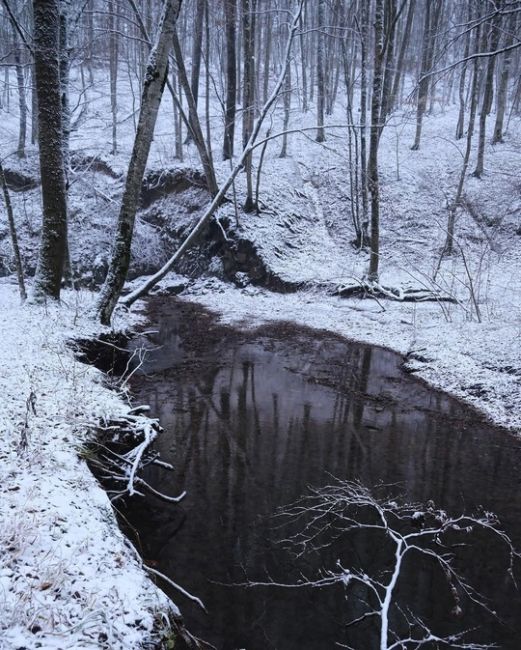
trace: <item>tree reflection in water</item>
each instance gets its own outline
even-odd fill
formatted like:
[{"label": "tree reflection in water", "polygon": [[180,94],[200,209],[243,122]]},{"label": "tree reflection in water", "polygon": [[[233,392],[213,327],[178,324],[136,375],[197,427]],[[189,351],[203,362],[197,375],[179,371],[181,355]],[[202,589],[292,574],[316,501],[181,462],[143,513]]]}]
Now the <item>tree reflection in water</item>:
[{"label": "tree reflection in water", "polygon": [[[471,512],[480,506],[497,513],[516,545],[521,548],[521,502],[513,497],[521,477],[521,442],[506,432],[494,430],[457,401],[432,390],[400,369],[401,357],[387,351],[348,342],[332,335],[285,325],[266,326],[253,332],[242,332],[217,325],[214,317],[200,308],[177,301],[166,301],[153,318],[160,321],[160,333],[144,341],[153,349],[132,386],[137,399],[148,404],[167,431],[157,445],[163,457],[176,467],[173,475],[151,467],[146,478],[157,489],[170,494],[182,489],[189,493],[180,508],[150,500],[133,503],[125,514],[139,531],[144,557],[158,563],[158,568],[204,601],[210,613],[206,616],[172,594],[181,607],[189,628],[221,649],[330,650],[338,640],[363,650],[379,646],[369,621],[358,630],[344,626],[363,609],[355,597],[346,601],[343,587],[302,591],[232,588],[221,585],[249,580],[265,581],[268,575],[285,583],[320,569],[325,558],[311,555],[304,567],[277,545],[272,515],[280,506],[297,500],[309,487],[329,484],[332,477],[360,481],[366,486],[387,485],[408,499],[424,503],[430,500],[451,513]],[[466,606],[457,627],[479,627],[476,638],[496,641],[501,648],[517,648],[521,630],[520,599],[509,581],[504,581],[504,559],[485,538],[457,560],[476,590],[490,595],[503,623]],[[404,575],[398,588],[401,601],[414,603],[423,618],[442,629],[451,627],[453,602],[446,582],[427,563],[420,563]],[[382,544],[359,538],[342,549],[359,566],[370,567],[381,562]]]}]

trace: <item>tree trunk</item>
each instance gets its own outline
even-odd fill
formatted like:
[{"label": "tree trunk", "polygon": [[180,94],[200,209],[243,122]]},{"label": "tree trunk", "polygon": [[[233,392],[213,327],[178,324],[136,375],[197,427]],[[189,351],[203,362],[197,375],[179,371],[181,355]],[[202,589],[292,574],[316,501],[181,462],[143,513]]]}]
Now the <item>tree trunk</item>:
[{"label": "tree trunk", "polygon": [[100,320],[104,324],[109,324],[113,311],[121,293],[128,271],[131,253],[131,246],[136,212],[144,173],[151,145],[158,112],[166,80],[168,57],[174,37],[175,26],[181,5],[181,0],[165,0],[162,11],[155,44],[150,51],[143,88],[138,126],[128,170],[114,242],[112,255],[106,279],[101,290],[97,307]]},{"label": "tree trunk", "polygon": [[389,102],[389,110],[393,110],[396,106],[396,102],[400,88],[403,72],[405,57],[409,43],[413,24],[414,12],[416,5],[415,0],[409,0],[409,4],[404,33],[401,43],[396,66],[396,70]]},{"label": "tree trunk", "polygon": [[188,103],[188,127],[191,131],[193,140],[197,148],[206,177],[208,189],[212,196],[215,196],[218,191],[218,187],[215,172],[209,151],[209,143],[205,143],[203,132],[199,118],[196,105],[188,79],[185,66],[180,42],[175,29],[174,29],[172,42],[178,70],[178,76]]},{"label": "tree trunk", "polygon": [[[494,130],[493,144],[503,142],[503,130],[504,118],[506,109],[508,85],[512,63],[513,52],[510,50],[503,55],[500,80],[499,79],[498,91],[496,119]],[[513,46],[514,36],[516,25],[516,17],[513,13],[506,35],[504,43],[505,48]]]},{"label": "tree trunk", "polygon": [[382,130],[386,120],[390,111],[390,106],[392,87],[392,81],[394,69],[394,49],[397,14],[397,0],[386,0],[385,5],[385,62],[382,89],[382,98],[381,111],[379,120],[380,124],[380,129]]},{"label": "tree trunk", "polygon": [[117,20],[114,9],[114,0],[108,0],[109,32],[109,58],[110,93],[112,124],[112,150],[111,152],[114,156],[117,152],[117,87],[118,65],[118,39],[116,31],[116,24]]},{"label": "tree trunk", "polygon": [[[300,31],[301,31],[299,39],[300,50],[301,64],[302,86],[302,108],[303,112],[308,112],[307,81],[307,59],[305,45],[305,37],[303,33],[304,29],[304,23],[301,16],[300,25]],[[264,102],[265,104],[266,97]]]},{"label": "tree trunk", "polygon": [[[254,78],[255,70],[255,54],[254,50],[255,36],[255,0],[242,0],[243,16],[243,49],[244,53],[243,74],[243,148],[246,146],[252,133],[254,121],[255,98],[254,94],[255,90],[255,82]],[[253,197],[252,158],[251,152],[245,159],[245,167],[247,186],[247,194],[244,206],[245,212],[252,212],[255,208]]]},{"label": "tree trunk", "polygon": [[61,93],[62,115],[62,141],[64,161],[64,165],[66,177],[66,184],[68,187],[69,157],[69,145],[71,125],[71,119],[69,101],[69,78],[70,64],[68,44],[68,15],[69,5],[68,0],[61,0],[60,5],[60,81]]},{"label": "tree trunk", "polygon": [[360,177],[362,204],[362,240],[369,239],[366,235],[368,227],[368,195],[367,172],[367,106],[368,84],[367,80],[368,58],[367,54],[368,50],[369,37],[368,28],[368,8],[365,0],[361,0],[361,80],[360,103]]},{"label": "tree trunk", "polygon": [[317,123],[318,127],[317,130],[316,141],[320,143],[325,141],[324,117],[325,107],[325,90],[324,67],[325,63],[324,58],[324,45],[325,11],[325,0],[318,0],[318,21],[317,44]]},{"label": "tree trunk", "polygon": [[[195,109],[197,112],[199,89],[203,32],[203,24],[205,9],[205,0],[196,0],[196,6],[195,19],[193,25],[192,46],[191,69],[190,85],[192,96],[194,101]],[[188,130],[186,139],[186,143],[190,142],[192,138],[192,130]]]},{"label": "tree trunk", "polygon": [[270,68],[270,63],[272,43],[272,17],[269,13],[266,18],[266,37],[264,45],[264,65],[263,88],[263,104],[265,104],[268,98],[269,94]]},{"label": "tree trunk", "polygon": [[226,97],[225,120],[223,151],[223,160],[227,160],[233,157],[234,147],[235,124],[237,91],[236,46],[236,34],[237,4],[237,0],[225,0],[224,4],[225,16],[226,48]]},{"label": "tree trunk", "polygon": [[[486,121],[492,107],[494,88],[494,76],[496,56],[490,56],[488,59],[485,77],[482,103],[479,124],[479,128],[478,150],[476,168],[473,175],[478,178],[482,176],[484,169],[485,141],[486,135]],[[489,51],[495,51],[498,45],[499,39],[501,19],[501,15],[497,14],[490,25],[489,37],[487,39]],[[497,0],[497,7],[501,6],[500,0]]]},{"label": "tree trunk", "polygon": [[422,53],[422,57],[420,73],[420,78],[418,91],[415,141],[411,148],[413,150],[418,150],[420,146],[423,116],[426,108],[428,95],[430,77],[426,75],[430,71],[431,63],[430,52],[431,48],[430,44],[432,39],[431,29],[433,0],[426,0],[426,5],[424,23]]},{"label": "tree trunk", "polygon": [[[463,164],[456,193],[455,198],[449,209],[446,239],[442,253],[442,257],[453,254],[456,211],[461,204],[463,193],[464,183],[468,169],[472,145],[478,100],[478,93],[480,82],[480,58],[475,58],[473,62],[473,75],[471,89],[469,122],[467,132],[466,147]],[[481,27],[477,26],[475,36],[475,51],[477,55],[480,51],[480,35]]]},{"label": "tree trunk", "polygon": [[283,99],[284,108],[283,131],[281,151],[279,157],[283,158],[287,157],[287,152],[288,136],[287,132],[289,125],[291,106],[291,91],[292,87],[291,72],[291,61],[288,65],[284,84]]},{"label": "tree trunk", "polygon": [[62,140],[62,117],[59,50],[60,12],[58,0],[33,0],[34,28],[34,54],[37,94],[38,98],[39,144],[39,154],[42,189],[43,216],[38,265],[35,277],[33,294],[36,301],[43,301],[47,296],[59,300],[66,250],[67,228],[66,194]]},{"label": "tree trunk", "polygon": [[376,0],[374,22],[374,63],[371,110],[370,144],[368,166],[368,184],[371,196],[371,214],[370,259],[368,277],[370,281],[377,281],[379,269],[379,182],[378,155],[378,146],[380,134],[380,130],[378,121],[380,116],[383,67],[383,0]]},{"label": "tree trunk", "polygon": [[8,188],[2,164],[0,159],[0,184],[4,197],[4,199],[8,221],[11,240],[13,251],[20,295],[22,302],[26,300],[27,296],[25,287],[23,267],[18,242],[16,227]]},{"label": "tree trunk", "polygon": [[13,29],[13,52],[15,63],[19,104],[19,137],[18,141],[17,154],[19,158],[25,158],[25,151],[27,127],[27,107],[25,95],[25,89],[24,76],[22,64],[22,55],[21,46],[16,29]]},{"label": "tree trunk", "polygon": [[[467,64],[463,64],[460,76],[459,85],[459,111],[458,120],[456,128],[456,139],[463,139],[464,129],[465,97],[465,87]],[[465,39],[464,58],[469,56],[471,35],[469,31],[468,31]],[[468,12],[468,21],[470,22],[472,15],[472,5],[469,3]]]}]

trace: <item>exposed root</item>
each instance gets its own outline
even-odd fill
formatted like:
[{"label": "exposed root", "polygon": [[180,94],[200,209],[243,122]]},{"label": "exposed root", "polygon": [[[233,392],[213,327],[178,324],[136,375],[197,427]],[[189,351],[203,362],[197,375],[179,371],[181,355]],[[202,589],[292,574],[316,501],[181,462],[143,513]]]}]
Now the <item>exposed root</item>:
[{"label": "exposed root", "polygon": [[[107,482],[107,491],[112,501],[128,496],[144,496],[144,490],[159,498],[170,503],[178,503],[184,498],[185,492],[175,496],[166,495],[153,488],[139,475],[143,468],[150,464],[154,464],[168,470],[173,470],[172,465],[161,461],[151,447],[162,430],[158,420],[134,413],[137,409],[142,411],[145,407],[141,407],[109,422],[100,428],[107,438],[106,442],[100,442],[93,445],[94,457],[89,460],[96,468],[101,479]],[[127,451],[118,451],[122,447]]]}]

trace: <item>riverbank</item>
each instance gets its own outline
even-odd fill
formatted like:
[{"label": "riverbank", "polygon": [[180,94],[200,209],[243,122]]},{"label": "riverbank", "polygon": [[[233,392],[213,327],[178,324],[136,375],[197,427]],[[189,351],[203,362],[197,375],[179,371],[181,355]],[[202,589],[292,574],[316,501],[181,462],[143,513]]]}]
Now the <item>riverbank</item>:
[{"label": "riverbank", "polygon": [[[158,639],[158,629],[172,604],[144,573],[140,560],[119,529],[108,498],[81,458],[83,446],[98,422],[129,411],[123,396],[103,385],[103,374],[77,360],[69,345],[71,339],[96,337],[102,330],[86,317],[94,296],[88,292],[66,292],[62,306],[20,306],[15,286],[4,281],[0,286],[2,347],[0,355],[2,399],[0,449],[0,532],[2,615],[0,638],[2,648],[138,648],[151,639]],[[469,322],[455,312],[449,322],[439,305],[430,303],[414,304],[337,298],[313,291],[279,294],[252,287],[242,289],[211,279],[191,282],[182,299],[198,303],[218,314],[223,322],[243,328],[277,320],[290,321],[397,351],[406,356],[406,368],[436,388],[463,399],[497,424],[517,431],[521,424],[521,397],[519,389],[519,330],[515,313],[510,321]],[[139,316],[126,315],[115,327],[137,323]]]},{"label": "riverbank", "polygon": [[3,282],[0,286],[0,328],[2,344],[0,351],[0,539],[0,647],[4,650],[24,648],[65,649],[109,648],[113,650],[144,647],[146,643],[158,641],[175,607],[144,572],[139,557],[119,529],[108,497],[89,470],[82,456],[85,444],[100,421],[126,413],[129,408],[122,395],[104,385],[102,373],[76,359],[70,346],[71,339],[97,336],[101,329],[86,317],[93,296],[87,292],[66,292],[61,306],[20,306],[16,286]]},{"label": "riverbank", "polygon": [[433,387],[463,400],[496,425],[515,431],[521,430],[521,322],[518,309],[502,310],[504,317],[479,322],[467,320],[464,310],[453,309],[449,317],[441,304],[435,302],[411,303],[385,300],[379,301],[368,299],[344,299],[313,290],[287,294],[279,294],[253,287],[240,290],[228,284],[213,280],[197,281],[182,297],[196,302],[219,314],[224,323],[242,327],[255,326],[272,320],[284,320],[314,328],[326,330],[350,339],[387,348],[406,356],[406,369],[424,380]]}]

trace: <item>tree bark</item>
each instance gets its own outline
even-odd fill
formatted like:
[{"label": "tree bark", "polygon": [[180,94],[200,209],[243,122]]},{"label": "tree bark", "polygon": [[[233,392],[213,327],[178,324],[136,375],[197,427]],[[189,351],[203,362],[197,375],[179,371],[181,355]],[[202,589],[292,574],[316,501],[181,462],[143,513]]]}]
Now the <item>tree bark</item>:
[{"label": "tree bark", "polygon": [[218,191],[218,187],[212,160],[209,151],[209,143],[205,143],[203,132],[199,118],[196,105],[188,79],[184,62],[181,45],[175,28],[172,39],[175,58],[177,65],[179,80],[184,92],[188,105],[188,128],[190,129],[194,143],[198,151],[205,174],[207,182],[208,189],[213,197]]},{"label": "tree bark", "polygon": [[150,52],[143,86],[139,120],[125,185],[108,273],[100,294],[97,307],[100,320],[104,324],[109,324],[113,311],[121,293],[128,271],[131,253],[131,247],[135,218],[143,177],[151,145],[158,112],[166,80],[168,57],[174,36],[175,26],[180,10],[181,0],[165,0],[164,2],[155,43]]},{"label": "tree bark", "polygon": [[376,0],[374,23],[374,64],[371,109],[370,141],[368,167],[368,184],[371,196],[371,213],[370,258],[368,277],[369,281],[377,281],[379,270],[379,182],[378,155],[378,146],[380,134],[379,120],[381,108],[381,95],[383,78],[383,0]]},{"label": "tree bark", "polygon": [[434,0],[426,0],[426,5],[423,34],[422,57],[418,93],[417,108],[415,141],[411,148],[413,150],[418,150],[420,146],[423,118],[426,109],[429,90],[430,77],[426,74],[430,71],[432,63],[432,43],[433,39],[432,26],[434,22],[433,11]]},{"label": "tree bark", "polygon": [[396,102],[400,88],[402,77],[403,77],[405,56],[409,43],[413,24],[414,12],[416,5],[416,0],[409,0],[409,5],[407,15],[405,28],[399,51],[396,67],[396,71],[393,83],[390,100],[389,101],[389,110],[393,110],[396,106]]},{"label": "tree bark", "polygon": [[[477,162],[473,175],[478,178],[482,176],[484,169],[486,126],[487,118],[492,108],[494,88],[494,76],[496,57],[495,55],[488,58],[484,84],[483,96],[479,124],[479,132]],[[495,51],[498,45],[499,39],[501,19],[501,15],[497,14],[490,25],[490,29],[488,41],[489,51]],[[501,7],[501,0],[496,0],[497,7]]]},{"label": "tree bark", "polygon": [[25,151],[27,127],[27,107],[25,95],[25,89],[24,76],[22,64],[22,55],[21,44],[16,29],[13,29],[13,52],[15,63],[19,105],[19,136],[17,150],[17,154],[19,158],[25,158]]},{"label": "tree bark", "polygon": [[234,147],[235,125],[237,93],[236,40],[237,0],[224,0],[225,20],[226,46],[226,97],[225,120],[223,151],[223,160],[227,160],[233,157]]},{"label": "tree bark", "polygon": [[325,109],[325,82],[324,67],[325,63],[324,58],[324,45],[325,11],[325,0],[318,0],[318,21],[317,44],[317,127],[316,141],[320,143],[325,141],[324,117]]},{"label": "tree bark", "polygon": [[118,39],[116,31],[116,24],[117,20],[114,9],[114,0],[108,0],[109,32],[109,58],[110,93],[112,124],[112,150],[111,152],[114,156],[117,152],[117,88],[118,66]]},{"label": "tree bark", "polygon": [[251,153],[254,147],[264,143],[255,143],[265,118],[277,99],[283,84],[290,56],[291,49],[301,14],[304,0],[300,0],[298,11],[293,18],[292,24],[286,47],[282,71],[268,100],[261,110],[258,118],[255,122],[250,138],[226,180],[221,186],[218,193],[203,215],[178,249],[163,267],[153,276],[145,281],[143,285],[130,294],[122,301],[126,306],[130,306],[138,299],[144,295],[171,270],[186,251],[196,242],[225,196],[244,164],[246,159]]},{"label": "tree bark", "polygon": [[[196,112],[197,111],[199,91],[201,61],[203,34],[203,25],[205,10],[205,0],[196,0],[195,19],[193,24],[192,47],[191,67],[190,86],[192,95],[194,102]],[[190,129],[187,134],[186,143],[190,142],[192,138],[192,133]]]},{"label": "tree bark", "polygon": [[[255,36],[255,8],[256,0],[242,0],[243,17],[243,49],[244,55],[243,74],[243,148],[246,147],[252,132],[253,128],[255,112],[255,54],[254,50]],[[247,212],[252,212],[255,208],[253,197],[252,157],[251,153],[245,158],[245,167],[247,187],[247,194],[243,209]]]},{"label": "tree bark", "polygon": [[[498,91],[496,120],[494,129],[493,144],[495,144],[503,142],[503,130],[504,118],[506,109],[508,85],[512,63],[513,53],[511,50],[506,52],[503,56],[500,79],[499,80]],[[511,47],[513,43],[516,24],[516,17],[513,13],[504,43],[504,47]]]},{"label": "tree bark", "polygon": [[19,247],[17,234],[13,211],[6,179],[1,161],[0,162],[0,184],[3,193],[8,221],[11,240],[15,262],[15,266],[21,300],[24,302],[27,297],[24,278],[23,266]]},{"label": "tree bark", "polygon": [[58,0],[33,0],[34,30],[34,51],[38,109],[39,135],[38,133],[40,167],[42,187],[43,219],[38,265],[35,277],[33,296],[35,301],[43,301],[47,297],[59,300],[66,250],[67,228],[66,192],[62,141],[63,137],[59,51],[60,9]]}]

